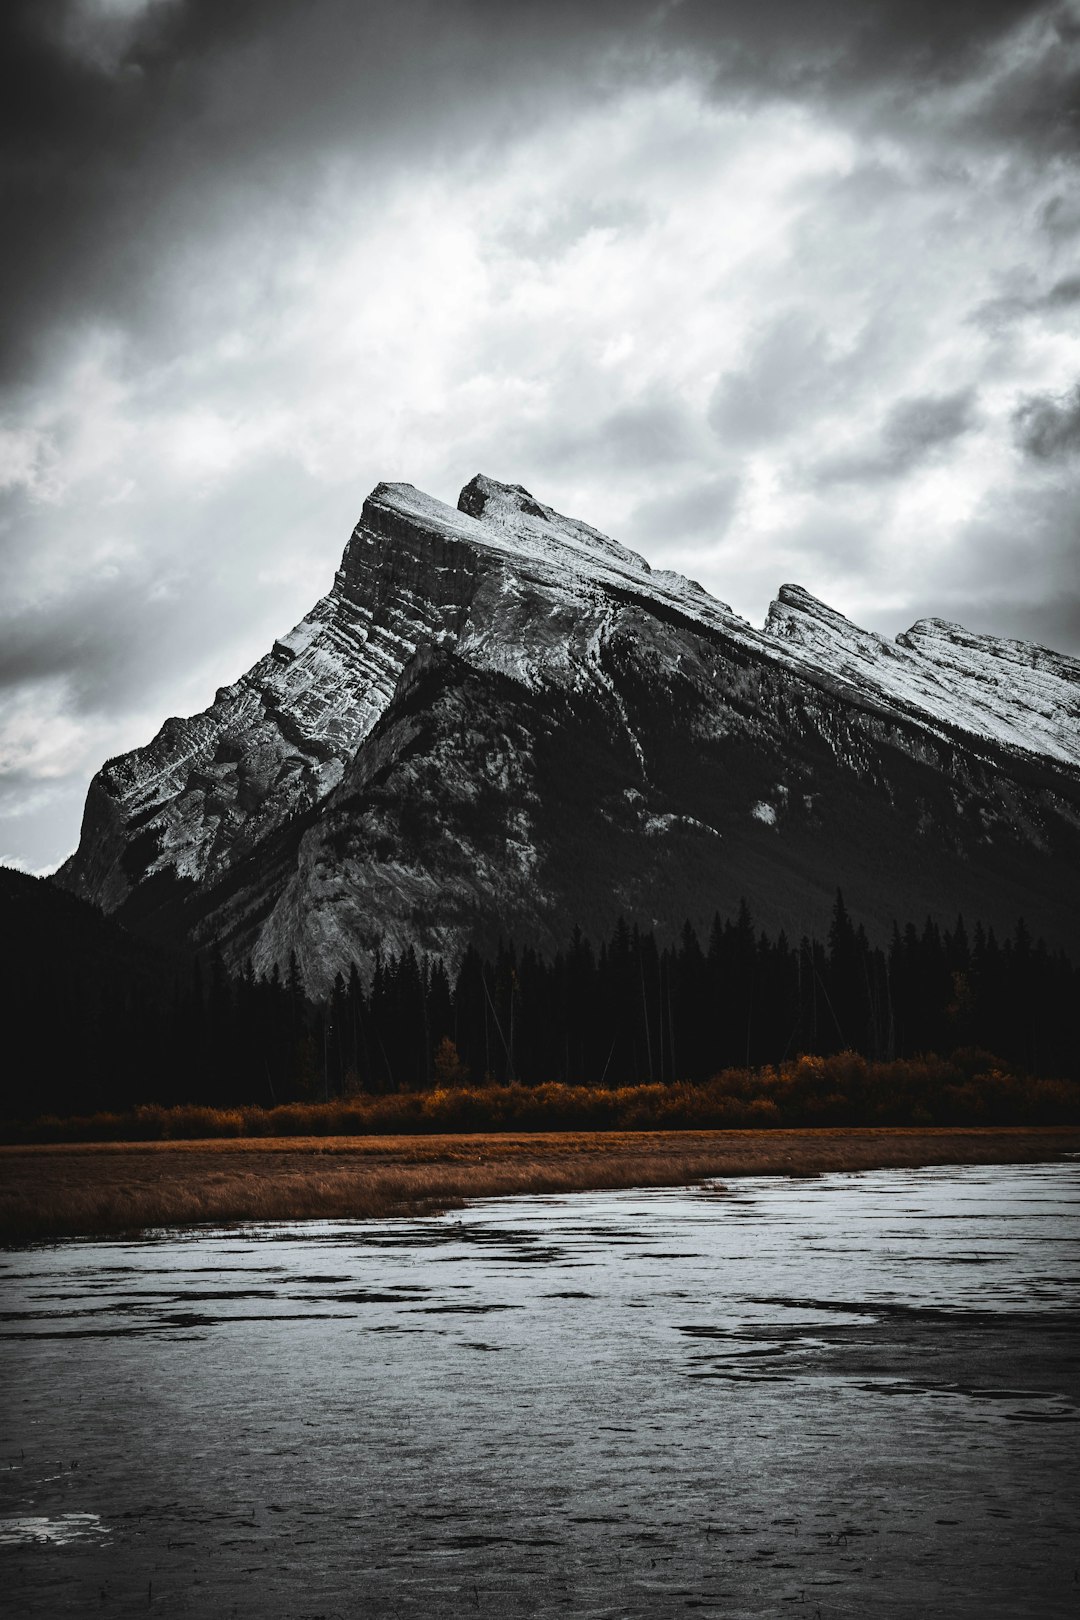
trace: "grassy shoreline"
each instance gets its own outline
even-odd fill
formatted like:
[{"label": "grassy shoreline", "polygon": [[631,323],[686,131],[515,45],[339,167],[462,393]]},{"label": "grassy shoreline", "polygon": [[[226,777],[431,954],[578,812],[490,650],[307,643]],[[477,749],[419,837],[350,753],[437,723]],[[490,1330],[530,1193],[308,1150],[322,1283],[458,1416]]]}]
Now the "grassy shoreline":
[{"label": "grassy shoreline", "polygon": [[116,1235],[163,1228],[243,1222],[364,1218],[431,1213],[481,1198],[628,1187],[689,1185],[705,1178],[784,1174],[796,1176],[883,1168],[1055,1161],[1080,1151],[1080,1127],[1022,1126],[552,1132],[192,1140],[37,1144],[0,1147],[0,1243],[10,1246],[65,1238]]}]

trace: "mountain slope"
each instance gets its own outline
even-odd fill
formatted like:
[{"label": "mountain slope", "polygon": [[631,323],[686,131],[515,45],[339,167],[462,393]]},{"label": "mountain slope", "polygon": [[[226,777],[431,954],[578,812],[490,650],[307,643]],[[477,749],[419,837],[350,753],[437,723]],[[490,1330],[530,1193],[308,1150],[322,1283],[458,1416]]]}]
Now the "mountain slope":
[{"label": "mountain slope", "polygon": [[552,947],[575,925],[606,930],[620,913],[664,927],[748,900],[763,922],[795,932],[822,926],[838,882],[855,910],[882,929],[893,915],[969,912],[1009,926],[1019,914],[1054,941],[1072,942],[1080,893],[1080,662],[926,619],[893,642],[864,632],[796,587],[784,586],[761,632],[695,585],[538,503],[523,489],[476,477],[452,509],[405,485],[379,485],[366,502],[331,591],[300,625],[199,717],[169,721],[149,747],[107,764],[90,789],[81,845],[57,880],[148,932],[214,944],[264,970],[296,951],[310,986],[320,989],[381,942],[458,953],[470,939],[489,944],[501,933]]},{"label": "mountain slope", "polygon": [[797,586],[785,585],[771,607],[765,630],[821,669],[830,669],[897,709],[945,727],[1071,766],[1080,766],[1080,660],[1027,643],[968,632],[963,627],[937,618],[923,619],[893,640],[862,630]]}]

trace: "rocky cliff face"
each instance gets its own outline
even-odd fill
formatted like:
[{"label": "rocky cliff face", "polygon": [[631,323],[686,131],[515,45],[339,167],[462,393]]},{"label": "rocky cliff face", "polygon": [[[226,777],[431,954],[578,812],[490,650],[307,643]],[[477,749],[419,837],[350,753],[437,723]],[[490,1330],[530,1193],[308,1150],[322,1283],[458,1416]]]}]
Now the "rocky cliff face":
[{"label": "rocky cliff face", "polygon": [[1029,643],[970,633],[961,626],[936,618],[921,620],[894,639],[861,630],[796,585],[784,585],[770,609],[765,631],[791,649],[799,649],[820,672],[830,671],[851,682],[856,691],[950,733],[958,733],[1074,767],[1080,766],[1080,661]]},{"label": "rocky cliff face", "polygon": [[107,764],[90,787],[81,844],[57,880],[145,931],[221,946],[229,960],[267,970],[296,951],[309,985],[320,990],[381,943],[458,953],[470,939],[491,945],[501,932],[553,948],[575,925],[606,930],[620,913],[662,928],[749,900],[762,922],[796,933],[823,925],[838,882],[853,909],[883,929],[892,916],[976,914],[1009,927],[1018,915],[1059,943],[1073,940],[1080,896],[1080,662],[929,619],[892,641],[861,630],[796,586],[784,586],[759,632],[697,586],[537,502],[526,490],[476,477],[452,509],[405,485],[379,485],[366,502],[329,595],[201,716],[168,722],[149,746]]}]

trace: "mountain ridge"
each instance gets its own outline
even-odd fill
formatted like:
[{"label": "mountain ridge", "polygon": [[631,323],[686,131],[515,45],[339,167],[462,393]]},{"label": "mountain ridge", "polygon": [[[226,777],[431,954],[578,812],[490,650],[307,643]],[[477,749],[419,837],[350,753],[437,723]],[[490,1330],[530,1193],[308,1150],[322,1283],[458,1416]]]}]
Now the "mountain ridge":
[{"label": "mountain ridge", "polygon": [[[873,889],[873,849],[847,856],[815,821],[825,803],[844,826],[865,794],[882,849],[931,838],[942,905],[989,888],[1023,902],[1027,864],[1053,933],[1055,862],[1075,873],[1080,810],[1080,660],[926,619],[893,640],[862,630],[799,586],[782,586],[760,631],[700,587],[540,502],[524,488],[476,475],[452,508],[407,484],[378,484],[366,500],[328,594],[200,716],[168,720],[148,746],[106,764],[90,788],[80,847],[56,881],[139,924],[270,967],[296,950],[313,985],[383,939],[450,953],[500,924],[548,944],[573,921],[603,925],[611,908],[586,867],[604,873],[613,904],[657,922],[665,884],[683,894],[692,879],[729,898],[738,879],[773,912],[789,890],[793,925],[814,922],[848,859],[864,911],[881,916],[885,899]],[[759,833],[788,845],[763,852]],[[559,867],[583,870],[575,888]]]}]

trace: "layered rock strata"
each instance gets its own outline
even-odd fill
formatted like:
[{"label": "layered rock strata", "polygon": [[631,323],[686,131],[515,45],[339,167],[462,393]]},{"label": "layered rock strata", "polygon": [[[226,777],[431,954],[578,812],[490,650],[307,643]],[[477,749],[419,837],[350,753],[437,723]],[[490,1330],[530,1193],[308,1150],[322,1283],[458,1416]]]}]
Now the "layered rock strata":
[{"label": "layered rock strata", "polygon": [[490,945],[503,933],[553,949],[575,926],[604,931],[620,913],[666,929],[748,899],[762,921],[795,933],[823,926],[837,883],[873,926],[895,916],[966,912],[1009,927],[1020,913],[1058,943],[1071,941],[1080,904],[1080,661],[927,619],[893,640],[863,631],[796,586],[783,586],[760,632],[698,586],[541,504],[522,488],[475,477],[452,509],[407,485],[378,485],[366,502],[328,596],[200,716],[167,721],[150,745],[107,764],[91,784],[80,846],[57,880],[141,930],[212,946],[265,972],[295,951],[310,987],[320,991],[379,946],[459,952],[471,940]]}]

